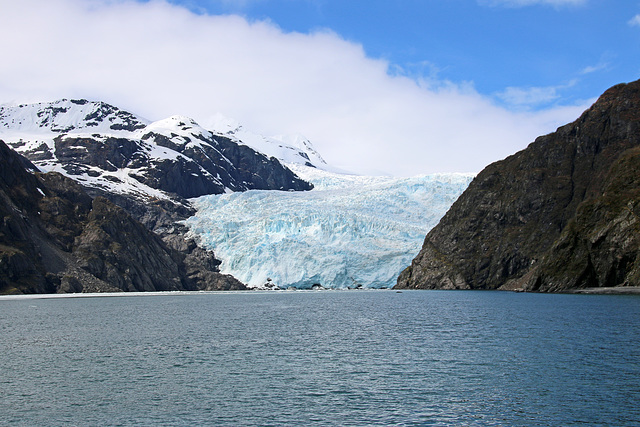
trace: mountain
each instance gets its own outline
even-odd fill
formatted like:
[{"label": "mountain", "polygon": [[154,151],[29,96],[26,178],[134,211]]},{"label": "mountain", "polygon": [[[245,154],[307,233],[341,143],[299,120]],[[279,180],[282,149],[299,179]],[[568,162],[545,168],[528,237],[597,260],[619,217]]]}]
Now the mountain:
[{"label": "mountain", "polygon": [[234,276],[252,288],[289,288],[308,289],[316,285],[328,288],[373,288],[392,287],[397,276],[419,249],[425,234],[441,217],[466,187],[473,176],[466,174],[442,174],[409,178],[371,177],[339,174],[299,165],[291,166],[298,175],[313,183],[314,189],[308,192],[274,192],[254,190],[241,193],[205,196],[191,201],[198,211],[186,221],[191,236],[203,246],[214,250],[221,262],[221,271]]},{"label": "mountain", "polygon": [[539,137],[525,149],[501,161],[489,165],[478,175],[437,225],[429,232],[418,255],[399,277],[395,288],[460,289],[519,289],[529,291],[552,292],[598,287],[637,286],[640,282],[640,105],[640,81],[609,88],[577,121],[559,128],[555,133]]},{"label": "mountain", "polygon": [[245,191],[251,189],[307,190],[312,186],[298,178],[275,158],[266,156],[235,140],[206,130],[187,117],[175,116],[152,123],[103,102],[90,102],[86,100],[61,100],[56,102],[0,107],[0,135],[9,145],[28,158],[44,171],[57,171],[78,181],[84,185],[116,193],[158,198],[166,198],[175,195],[186,199],[206,194],[220,194],[226,191]]},{"label": "mountain", "polygon": [[218,115],[206,122],[206,127],[215,134],[226,137],[239,144],[247,145],[257,151],[271,157],[275,157],[285,164],[302,165],[326,170],[331,168],[316,150],[308,139],[301,135],[278,135],[269,137],[251,132],[234,120]]},{"label": "mountain", "polygon": [[[203,249],[185,235],[188,229],[179,222],[196,212],[187,199],[203,195],[246,191],[255,189],[301,191],[312,189],[312,185],[298,177],[277,158],[257,151],[240,139],[241,134],[276,153],[287,154],[283,160],[311,165],[324,163],[307,140],[287,142],[276,138],[259,138],[239,126],[221,131],[208,131],[187,117],[174,116],[154,123],[105,103],[82,100],[59,100],[59,102],[0,106],[0,139],[30,160],[10,161],[26,163],[33,173],[8,176],[7,194],[13,194],[16,176],[34,176],[37,182],[28,191],[20,189],[21,203],[6,195],[9,205],[20,206],[17,224],[25,218],[27,228],[17,234],[8,232],[2,235],[2,256],[13,261],[4,266],[0,286],[7,292],[51,292],[123,290],[160,290],[243,289],[244,285],[232,278],[219,274],[219,263],[212,251]],[[49,207],[50,195],[55,201],[55,207]]]},{"label": "mountain", "polygon": [[60,100],[55,102],[0,107],[0,137],[10,146],[29,159],[43,172],[56,171],[81,183],[92,196],[101,195],[120,205],[152,229],[167,228],[176,220],[188,217],[193,211],[185,199],[203,195],[254,189],[275,190],[310,190],[312,186],[299,178],[275,158],[260,153],[238,140],[208,131],[187,117],[175,116],[152,123],[132,114],[105,103],[82,100]]},{"label": "mountain", "polygon": [[218,270],[219,263],[210,252],[193,246],[182,251],[173,249],[122,209],[102,197],[91,198],[76,182],[56,172],[43,174],[35,171],[35,166],[0,141],[0,214],[4,220],[0,223],[0,293],[104,292],[109,291],[201,290],[244,289],[244,285],[232,277],[220,274]]}]

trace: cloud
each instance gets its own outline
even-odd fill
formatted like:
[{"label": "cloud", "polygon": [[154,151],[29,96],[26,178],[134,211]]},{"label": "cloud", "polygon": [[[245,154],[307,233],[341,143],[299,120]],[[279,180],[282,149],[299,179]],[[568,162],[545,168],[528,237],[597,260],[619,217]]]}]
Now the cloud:
[{"label": "cloud", "polygon": [[602,71],[609,70],[610,69],[611,61],[614,57],[613,53],[607,52],[609,53],[604,54],[601,59],[597,64],[588,66],[579,71],[581,75],[585,75],[594,73]]},{"label": "cloud", "polygon": [[584,68],[580,71],[580,74],[584,74],[583,75],[601,71],[609,68],[609,63],[599,63],[597,64],[592,66],[588,66]]},{"label": "cloud", "polygon": [[209,16],[158,0],[141,3],[125,0],[0,0],[0,25],[8,36],[0,39],[3,65],[0,69],[0,102],[48,101],[64,97],[103,100],[154,121],[175,114],[184,114],[204,123],[219,113],[237,120],[247,128],[265,134],[300,133],[310,138],[324,158],[335,166],[362,173],[383,172],[400,175],[453,171],[478,171],[488,164],[524,147],[536,137],[576,118],[586,105],[561,107],[541,112],[510,112],[477,93],[471,84],[460,85],[439,81],[419,81],[408,76],[390,73],[390,63],[366,56],[363,47],[327,30],[306,34],[285,32],[269,22],[250,22],[239,16]]},{"label": "cloud", "polygon": [[629,25],[634,26],[640,26],[640,14],[636,15],[628,22]]},{"label": "cloud", "polygon": [[[575,86],[578,80],[573,80],[566,84],[561,85],[542,87],[531,87],[527,88],[517,87],[508,87],[503,91],[496,94],[496,96],[508,105],[519,108],[533,109],[545,104],[549,104],[560,98],[559,92],[565,89]],[[600,66],[596,67],[587,67],[581,72],[584,73],[594,72],[603,68]]]},{"label": "cloud", "polygon": [[484,5],[498,6],[515,7],[521,7],[537,5],[547,5],[556,7],[569,6],[576,6],[585,5],[589,0],[478,0],[479,4]]},{"label": "cloud", "polygon": [[556,87],[538,87],[528,88],[508,87],[502,92],[497,94],[498,97],[508,104],[516,106],[533,106],[548,103],[559,98]]},{"label": "cloud", "polygon": [[193,0],[167,0],[171,3],[184,5],[193,10],[204,13],[207,5],[220,7],[227,12],[231,12],[236,13],[245,10],[249,7],[258,4],[263,3],[267,0]]}]

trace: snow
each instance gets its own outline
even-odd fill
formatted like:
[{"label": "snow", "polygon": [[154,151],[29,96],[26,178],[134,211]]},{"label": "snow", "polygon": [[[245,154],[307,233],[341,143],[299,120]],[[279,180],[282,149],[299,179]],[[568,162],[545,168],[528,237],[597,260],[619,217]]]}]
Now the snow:
[{"label": "snow", "polygon": [[325,170],[336,171],[329,166],[315,149],[310,141],[302,135],[279,135],[267,137],[250,131],[246,129],[236,121],[218,114],[210,118],[206,125],[207,129],[210,129],[214,134],[223,136],[232,140],[237,143],[246,145],[270,157],[275,157],[282,162],[287,164],[312,165],[317,168]]},{"label": "snow", "polygon": [[[74,175],[69,174],[55,155],[54,137],[86,137],[100,142],[112,137],[134,140],[139,154],[147,157],[149,166],[163,161],[190,160],[185,155],[167,147],[202,147],[206,139],[224,137],[278,159],[302,178],[313,183],[315,187],[311,192],[254,191],[235,193],[226,188],[225,194],[192,199],[198,213],[186,221],[191,233],[222,260],[221,272],[233,275],[253,288],[265,288],[267,283],[281,287],[311,288],[315,283],[330,288],[380,288],[393,286],[398,275],[418,252],[426,234],[439,220],[472,179],[470,174],[443,174],[409,178],[371,177],[344,174],[327,164],[309,141],[301,135],[265,137],[247,130],[236,122],[218,115],[203,127],[188,117],[174,116],[155,122],[150,122],[103,103],[61,100],[50,103],[0,106],[0,138],[20,152],[42,152],[41,159],[33,162],[43,171],[57,171],[88,186],[143,198],[171,199],[170,195],[141,183],[134,176],[144,175],[149,169],[125,167],[108,170],[86,165],[75,169]],[[170,144],[157,144],[165,138],[169,138]],[[201,173],[212,176],[202,168]],[[44,158],[48,151],[52,158]],[[85,147],[74,144],[77,149]]]},{"label": "snow", "polygon": [[[239,144],[247,145],[262,153],[292,164],[313,164],[318,167],[329,168],[307,139],[301,136],[288,136],[266,137],[248,131],[235,122],[220,115],[212,123],[211,132],[188,117],[177,115],[153,122],[144,119],[101,102],[65,99],[48,103],[0,105],[0,138],[20,153],[40,153],[42,159],[33,162],[43,172],[56,171],[89,186],[119,193],[168,199],[169,195],[141,183],[128,175],[144,175],[145,169],[121,169],[115,173],[97,168],[89,168],[92,174],[69,174],[56,157],[54,139],[58,137],[66,138],[70,137],[104,141],[110,138],[121,138],[135,141],[141,154],[147,158],[150,164],[165,161],[175,161],[179,159],[189,162],[193,160],[173,149],[159,140],[166,138],[172,143],[171,147],[195,148],[208,158],[203,146],[205,141],[218,136],[224,136]],[[231,165],[231,161],[219,152],[219,158]],[[75,145],[69,148],[87,150],[82,145]],[[200,168],[202,173],[211,176],[204,169]]]},{"label": "snow", "polygon": [[316,188],[309,192],[252,191],[203,197],[191,200],[198,213],[185,222],[191,232],[204,246],[213,250],[222,263],[221,272],[233,275],[253,288],[264,288],[268,281],[283,289],[290,287],[310,288],[316,283],[328,288],[381,288],[393,286],[398,275],[418,252],[427,233],[468,185],[473,176],[468,174],[442,174],[407,178],[373,177],[342,175],[307,167],[289,165],[301,177],[312,182]]},{"label": "snow", "polygon": [[[89,138],[96,141],[104,141],[111,137],[135,140],[142,153],[152,162],[184,160],[191,161],[188,157],[172,149],[158,145],[153,139],[146,141],[141,139],[145,135],[151,133],[168,137],[176,145],[187,143],[197,145],[202,141],[194,141],[198,137],[210,137],[211,133],[201,127],[191,119],[183,116],[173,116],[163,120],[151,122],[100,102],[61,100],[49,103],[43,103],[0,106],[0,138],[19,152],[42,152],[49,151],[53,158],[33,162],[44,172],[56,171],[85,185],[121,194],[128,194],[146,198],[171,199],[169,195],[162,191],[150,187],[135,179],[131,175],[145,175],[145,169],[119,168],[114,172],[95,167],[86,166],[84,173],[70,174],[56,158],[54,138],[58,137]],[[138,129],[134,130],[121,129],[120,125],[134,124]],[[70,149],[87,150],[85,146],[69,146]]]},{"label": "snow", "polygon": [[[0,128],[4,127],[14,132],[24,134],[34,133],[39,134],[48,134],[54,136],[60,133],[113,133],[112,125],[121,125],[125,123],[123,119],[114,113],[114,109],[106,104],[86,101],[75,101],[64,99],[53,102],[15,105],[0,105],[0,118],[3,122]],[[147,124],[147,120],[131,115],[132,119],[139,124]],[[100,120],[90,118],[97,113],[104,113],[106,117]],[[121,136],[124,131],[120,131]]]},{"label": "snow", "polygon": [[[143,129],[136,133],[141,137],[150,132],[171,138],[173,143],[180,144],[186,144],[190,142],[195,143],[191,137],[196,138],[201,137],[207,139],[213,135],[197,123],[192,119],[185,116],[175,115],[168,118],[154,122],[148,125]],[[199,145],[196,141],[195,145]]]}]

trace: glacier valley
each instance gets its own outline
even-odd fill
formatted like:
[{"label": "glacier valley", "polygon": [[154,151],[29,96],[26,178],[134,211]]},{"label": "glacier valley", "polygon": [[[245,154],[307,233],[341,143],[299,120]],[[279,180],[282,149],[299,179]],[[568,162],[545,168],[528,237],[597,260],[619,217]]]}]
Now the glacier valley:
[{"label": "glacier valley", "polygon": [[326,163],[310,141],[301,135],[264,136],[245,128],[234,120],[217,114],[203,127],[188,117],[177,115],[158,121],[151,121],[100,101],[62,99],[44,103],[0,105],[0,138],[32,162],[33,167],[43,172],[59,172],[74,180],[96,195],[105,195],[133,211],[153,231],[173,242],[175,234],[183,236],[184,228],[170,225],[191,215],[195,207],[196,214],[185,221],[190,235],[222,261],[221,271],[234,276],[252,288],[264,289],[311,288],[317,285],[327,288],[381,288],[393,286],[399,274],[419,251],[425,236],[466,188],[474,175],[469,174],[442,174],[408,178],[372,177],[349,175]]},{"label": "glacier valley", "polygon": [[297,164],[286,164],[300,177],[314,184],[314,189],[306,192],[254,190],[195,198],[190,200],[197,210],[197,214],[185,221],[192,235],[205,247],[213,250],[222,262],[221,271],[234,276],[253,289],[307,289],[319,286],[326,288],[388,288],[394,285],[397,277],[420,249],[426,234],[439,220],[472,180],[473,174],[437,174],[408,178],[372,177],[338,174]]}]

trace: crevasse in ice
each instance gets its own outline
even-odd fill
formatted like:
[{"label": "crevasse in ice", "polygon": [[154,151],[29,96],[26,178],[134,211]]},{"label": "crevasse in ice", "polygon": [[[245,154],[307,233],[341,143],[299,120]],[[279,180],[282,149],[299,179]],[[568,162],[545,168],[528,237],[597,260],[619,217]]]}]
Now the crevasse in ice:
[{"label": "crevasse in ice", "polygon": [[222,260],[221,272],[233,275],[253,288],[277,287],[307,289],[317,284],[327,288],[380,288],[393,286],[398,275],[418,252],[427,233],[468,185],[473,176],[469,174],[441,174],[407,178],[369,177],[336,174],[298,165],[288,165],[301,177],[314,183],[315,189],[308,192],[253,191],[201,197],[192,200],[198,213],[186,221],[192,233],[205,246],[215,251],[217,257]]}]

